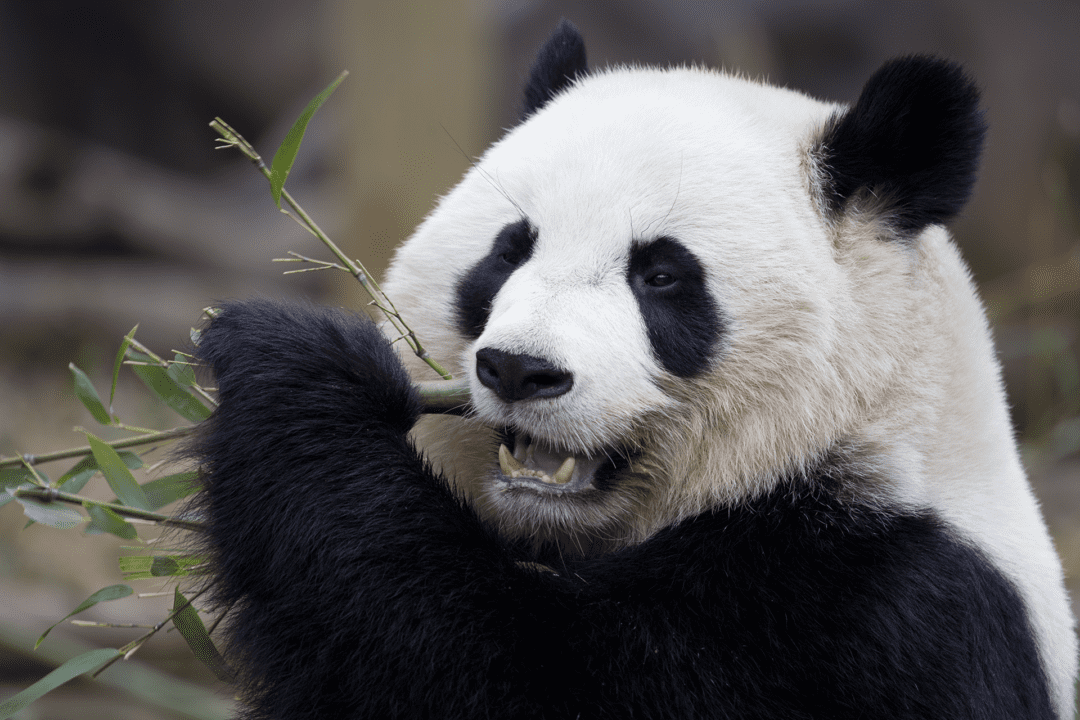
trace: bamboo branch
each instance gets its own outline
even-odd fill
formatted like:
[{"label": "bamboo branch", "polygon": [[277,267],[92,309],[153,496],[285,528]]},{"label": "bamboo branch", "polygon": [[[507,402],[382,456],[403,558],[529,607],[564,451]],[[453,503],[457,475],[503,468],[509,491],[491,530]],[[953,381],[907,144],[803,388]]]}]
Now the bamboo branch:
[{"label": "bamboo branch", "polygon": [[205,592],[205,589],[199,591],[180,606],[171,611],[167,617],[152,627],[148,632],[118,649],[120,653],[94,672],[91,677],[96,679],[99,675],[120,659],[126,660],[148,640],[169,622],[186,609]]},{"label": "bamboo branch", "polygon": [[[25,454],[20,456],[5,458],[0,458],[0,469],[25,465],[35,465],[50,461],[88,456],[92,454],[92,450],[88,445],[39,455]],[[184,426],[140,436],[111,441],[104,443],[115,449],[122,449],[171,441],[189,436],[195,431],[195,426]]]},{"label": "bamboo branch", "polygon": [[87,497],[62,491],[54,488],[35,488],[17,488],[12,492],[16,498],[28,498],[46,502],[61,502],[77,505],[91,504],[107,508],[126,518],[149,521],[173,527],[197,531],[203,529],[202,523],[176,519],[164,514],[140,509],[116,503],[101,502]]},{"label": "bamboo branch", "polygon": [[[295,214],[294,219],[320,240],[334,255],[345,269],[358,280],[399,334],[404,337],[415,354],[446,380],[452,379],[452,375],[428,354],[411,328],[406,324],[390,299],[386,296],[362,263],[349,258],[296,202],[286,190],[282,189],[281,196]],[[234,147],[252,162],[267,179],[271,181],[271,171],[248,141],[220,118],[216,118],[209,125],[221,135],[219,148]]]}]

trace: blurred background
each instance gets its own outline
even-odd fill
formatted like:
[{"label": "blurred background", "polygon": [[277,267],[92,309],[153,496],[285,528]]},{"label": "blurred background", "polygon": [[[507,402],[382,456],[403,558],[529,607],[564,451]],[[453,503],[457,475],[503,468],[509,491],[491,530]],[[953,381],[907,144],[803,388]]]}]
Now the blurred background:
[{"label": "blurred background", "polygon": [[[253,295],[302,296],[358,308],[366,302],[352,278],[333,271],[284,276],[271,260],[291,250],[326,258],[323,248],[273,207],[265,180],[236,151],[216,150],[210,119],[221,115],[269,158],[309,99],[345,68],[352,73],[312,122],[287,187],[330,235],[378,275],[394,248],[492,140],[517,121],[522,84],[535,50],[564,15],[586,36],[591,65],[696,63],[734,69],[829,100],[852,101],[870,72],[891,55],[928,51],[962,61],[983,87],[991,131],[975,198],[953,228],[989,307],[1024,457],[1066,567],[1074,598],[1080,597],[1080,80],[1080,4],[1073,0],[961,0],[880,2],[713,0],[518,0],[219,2],[212,0],[101,1],[5,0],[0,3],[0,456],[51,451],[86,443],[72,428],[94,424],[73,396],[67,364],[74,361],[105,389],[119,341],[138,322],[141,341],[162,353],[184,348],[203,308],[220,299]],[[84,647],[118,645],[133,637],[121,631],[59,627],[36,654],[29,651],[35,637],[97,589],[120,581],[116,560],[122,540],[26,525],[17,502],[0,508],[0,700],[11,695]],[[174,633],[154,639],[127,664],[153,675],[75,682],[41,699],[20,718],[222,718],[230,703],[228,689],[197,663]],[[181,424],[124,374],[117,393],[116,408],[131,424],[162,428]],[[85,614],[89,619],[157,622],[170,599],[104,604]],[[129,691],[138,682],[168,685],[172,703]]]}]

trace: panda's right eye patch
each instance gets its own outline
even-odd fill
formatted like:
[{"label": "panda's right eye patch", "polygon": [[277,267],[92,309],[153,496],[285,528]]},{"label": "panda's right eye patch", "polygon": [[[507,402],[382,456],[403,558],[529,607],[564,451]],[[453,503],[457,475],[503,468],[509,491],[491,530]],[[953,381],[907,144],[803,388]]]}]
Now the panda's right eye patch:
[{"label": "panda's right eye patch", "polygon": [[716,346],[724,327],[722,312],[708,290],[704,268],[693,253],[680,242],[671,237],[661,237],[649,242],[636,242],[631,248],[627,273],[627,279],[645,323],[653,353],[665,370],[679,377],[691,377],[707,369],[712,362]]},{"label": "panda's right eye patch", "polygon": [[530,258],[535,244],[537,232],[525,218],[507,225],[497,235],[489,253],[458,280],[456,287],[456,310],[458,326],[463,334],[472,339],[478,338],[486,325],[495,296],[512,273]]},{"label": "panda's right eye patch", "polygon": [[521,256],[514,252],[505,252],[499,256],[501,260],[510,265],[516,266],[521,263]]},{"label": "panda's right eye patch", "polygon": [[666,287],[676,283],[676,278],[672,275],[665,272],[659,272],[644,280],[645,284],[654,287]]}]

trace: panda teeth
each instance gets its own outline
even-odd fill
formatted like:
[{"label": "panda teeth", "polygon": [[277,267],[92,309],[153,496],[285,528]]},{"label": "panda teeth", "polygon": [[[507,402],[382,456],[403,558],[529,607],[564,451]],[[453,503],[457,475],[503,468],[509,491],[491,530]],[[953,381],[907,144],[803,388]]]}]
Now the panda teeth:
[{"label": "panda teeth", "polygon": [[503,474],[509,477],[517,477],[522,471],[526,470],[525,466],[512,454],[505,444],[501,444],[499,448],[499,456],[500,468]]},{"label": "panda teeth", "polygon": [[[565,458],[553,476],[549,475],[544,471],[527,467],[511,453],[505,444],[501,444],[499,448],[499,461],[501,472],[506,476],[511,478],[530,477],[536,478],[545,483],[563,485],[571,480],[576,463],[576,459],[572,455]],[[529,453],[526,460],[531,459],[531,453]]]},{"label": "panda teeth", "polygon": [[556,472],[552,479],[556,484],[566,484],[571,479],[576,463],[574,456],[570,456],[565,459]]}]

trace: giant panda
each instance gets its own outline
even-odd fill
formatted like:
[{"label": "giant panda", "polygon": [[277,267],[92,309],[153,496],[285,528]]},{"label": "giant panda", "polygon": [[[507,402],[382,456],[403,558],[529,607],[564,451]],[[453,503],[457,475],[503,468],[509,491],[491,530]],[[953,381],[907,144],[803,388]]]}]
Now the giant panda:
[{"label": "giant panda", "polygon": [[961,210],[972,188],[985,132],[977,90],[958,65],[918,55],[885,63],[850,107],[702,68],[589,70],[579,32],[564,21],[541,49],[529,76],[521,122],[479,158],[397,252],[383,287],[432,354],[470,384],[471,400],[452,414],[426,413],[414,383],[435,378],[430,369],[365,317],[340,310],[262,300],[227,302],[202,334],[197,355],[216,374],[220,404],[191,449],[206,485],[199,498],[217,606],[229,610],[226,647],[249,718],[1071,718],[1077,647],[1061,568],[1021,466],[985,317],[966,267],[944,226]]}]

